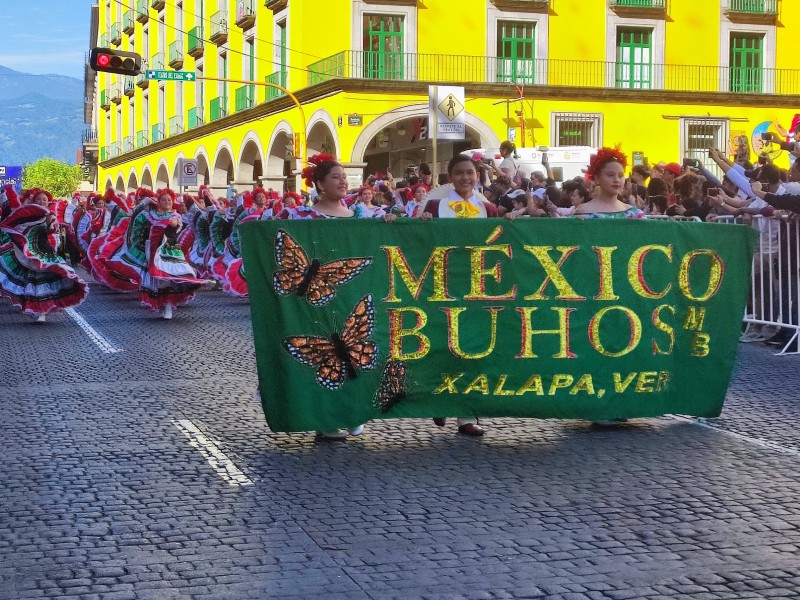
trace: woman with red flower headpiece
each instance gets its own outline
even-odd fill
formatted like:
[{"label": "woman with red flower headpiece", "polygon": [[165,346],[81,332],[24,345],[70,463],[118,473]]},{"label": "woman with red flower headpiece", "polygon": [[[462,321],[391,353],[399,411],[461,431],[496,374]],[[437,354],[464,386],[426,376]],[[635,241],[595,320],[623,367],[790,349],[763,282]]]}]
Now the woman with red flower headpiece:
[{"label": "woman with red flower headpiece", "polygon": [[625,181],[625,169],[627,165],[627,157],[617,148],[603,147],[595,154],[591,156],[587,175],[596,185],[599,192],[595,198],[583,204],[578,205],[575,210],[575,216],[583,218],[645,218],[643,211],[620,200]]},{"label": "woman with red flower headpiece", "polygon": [[20,205],[13,209],[0,223],[0,296],[4,296],[24,312],[33,315],[40,322],[45,321],[45,315],[52,311],[77,306],[84,300],[88,292],[87,284],[58,256],[58,223],[48,207],[53,203],[52,197],[47,191],[36,188],[24,191],[20,199]]},{"label": "woman with red flower headpiece", "polygon": [[325,154],[316,154],[309,158],[309,165],[303,170],[302,175],[308,187],[316,189],[318,196],[317,202],[312,206],[285,207],[281,212],[275,215],[274,219],[312,219],[335,218],[352,218],[356,216],[355,212],[347,207],[344,200],[348,193],[348,182],[346,174],[341,164],[337,162],[333,156]]}]

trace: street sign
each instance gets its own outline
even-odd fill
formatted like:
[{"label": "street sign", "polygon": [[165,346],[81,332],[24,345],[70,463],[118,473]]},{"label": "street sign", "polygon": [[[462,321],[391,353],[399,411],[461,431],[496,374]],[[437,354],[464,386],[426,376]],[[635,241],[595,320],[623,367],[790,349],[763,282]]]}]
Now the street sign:
[{"label": "street sign", "polygon": [[145,71],[145,78],[148,80],[163,80],[186,81],[195,81],[197,75],[193,72],[185,71],[155,70],[149,69]]},{"label": "street sign", "polygon": [[441,140],[462,140],[466,138],[465,111],[465,96],[463,87],[443,86],[429,86],[429,112],[432,122],[436,124],[436,130],[437,138]]},{"label": "street sign", "polygon": [[193,186],[197,185],[198,160],[194,159],[178,159],[178,169],[179,179],[178,183],[179,187],[189,186]]}]

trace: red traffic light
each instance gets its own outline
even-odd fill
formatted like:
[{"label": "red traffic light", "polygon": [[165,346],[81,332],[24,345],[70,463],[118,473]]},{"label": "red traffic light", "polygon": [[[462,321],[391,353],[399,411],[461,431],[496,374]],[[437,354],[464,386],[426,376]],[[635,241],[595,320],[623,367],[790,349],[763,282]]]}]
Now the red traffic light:
[{"label": "red traffic light", "polygon": [[90,67],[94,70],[100,72],[106,72],[127,75],[138,75],[141,67],[141,56],[137,53],[105,48],[93,48],[90,53]]}]

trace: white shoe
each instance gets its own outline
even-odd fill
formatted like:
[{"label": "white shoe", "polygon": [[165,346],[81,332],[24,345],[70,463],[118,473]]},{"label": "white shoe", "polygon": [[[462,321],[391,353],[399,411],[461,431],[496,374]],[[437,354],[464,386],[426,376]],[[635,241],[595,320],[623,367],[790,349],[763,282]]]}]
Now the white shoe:
[{"label": "white shoe", "polygon": [[341,440],[345,439],[348,435],[347,433],[339,430],[334,430],[332,431],[317,431],[316,434],[317,438],[324,439],[337,440]]},{"label": "white shoe", "polygon": [[171,320],[173,316],[173,310],[171,305],[166,305],[168,306],[165,306],[162,312],[163,319],[167,320]]},{"label": "white shoe", "polygon": [[363,424],[353,428],[348,428],[347,430],[349,434],[350,435],[355,436],[359,436],[363,433],[364,429],[364,425]]},{"label": "white shoe", "polygon": [[38,323],[42,323],[46,322],[46,316],[45,314],[42,314],[38,315],[35,321]]}]

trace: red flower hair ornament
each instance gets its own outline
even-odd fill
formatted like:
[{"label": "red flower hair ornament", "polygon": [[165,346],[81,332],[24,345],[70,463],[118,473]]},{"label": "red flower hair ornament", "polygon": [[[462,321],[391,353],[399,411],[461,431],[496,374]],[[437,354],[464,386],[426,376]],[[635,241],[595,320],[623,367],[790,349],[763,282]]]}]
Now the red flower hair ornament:
[{"label": "red flower hair ornament", "polygon": [[613,148],[603,147],[595,154],[591,155],[589,165],[586,174],[589,178],[594,179],[605,165],[610,162],[617,162],[622,165],[624,170],[627,166],[627,156],[617,147]]},{"label": "red flower hair ornament", "polygon": [[314,187],[314,174],[318,165],[327,161],[336,161],[335,157],[331,155],[322,153],[319,153],[312,156],[308,159],[309,165],[303,169],[301,175],[306,183],[307,187]]}]

